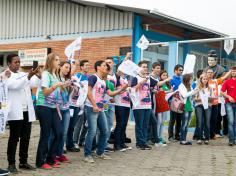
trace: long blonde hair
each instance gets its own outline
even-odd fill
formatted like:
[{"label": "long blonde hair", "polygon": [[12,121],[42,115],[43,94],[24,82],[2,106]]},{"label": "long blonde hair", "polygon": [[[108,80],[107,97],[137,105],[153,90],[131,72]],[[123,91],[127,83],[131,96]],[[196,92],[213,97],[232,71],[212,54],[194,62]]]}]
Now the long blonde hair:
[{"label": "long blonde hair", "polygon": [[[205,77],[207,77],[207,75],[206,73],[202,73],[199,79],[198,86],[199,89],[203,89],[204,87],[203,82],[202,84],[202,79]],[[206,88],[210,89],[209,88],[208,83],[207,81]],[[209,78],[207,78],[207,79],[208,79]]]},{"label": "long blonde hair", "polygon": [[49,53],[46,59],[46,62],[44,68],[44,70],[48,71],[49,73],[54,74],[52,73],[53,67],[53,61],[54,61],[57,56],[58,58],[58,55],[54,53],[50,53],[50,55]]}]

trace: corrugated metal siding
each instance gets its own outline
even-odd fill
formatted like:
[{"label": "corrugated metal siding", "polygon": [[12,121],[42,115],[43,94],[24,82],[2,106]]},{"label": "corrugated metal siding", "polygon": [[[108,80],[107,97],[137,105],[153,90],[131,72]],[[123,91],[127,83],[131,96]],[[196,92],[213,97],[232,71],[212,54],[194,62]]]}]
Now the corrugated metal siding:
[{"label": "corrugated metal siding", "polygon": [[110,30],[124,29],[128,29],[132,28],[133,13],[128,12],[120,12],[110,9],[106,8],[89,6],[85,7],[70,3],[60,2],[56,1],[36,0],[0,0],[0,39],[6,39],[28,37],[34,37],[46,35],[59,35],[76,33],[85,32],[92,32]]}]

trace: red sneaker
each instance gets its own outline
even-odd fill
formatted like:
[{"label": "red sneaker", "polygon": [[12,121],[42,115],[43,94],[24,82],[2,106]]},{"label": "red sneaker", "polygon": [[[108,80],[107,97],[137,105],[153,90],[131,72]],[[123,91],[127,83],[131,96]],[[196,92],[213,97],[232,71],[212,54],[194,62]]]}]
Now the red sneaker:
[{"label": "red sneaker", "polygon": [[56,159],[63,163],[70,163],[70,161],[65,155],[62,155]]},{"label": "red sneaker", "polygon": [[57,157],[55,160],[54,158],[54,163],[60,165],[59,161],[60,162]]},{"label": "red sneaker", "polygon": [[48,170],[53,168],[48,164],[46,163],[44,164],[39,168],[43,169]]},{"label": "red sneaker", "polygon": [[60,168],[61,166],[57,163],[55,163],[50,166],[53,168]]}]

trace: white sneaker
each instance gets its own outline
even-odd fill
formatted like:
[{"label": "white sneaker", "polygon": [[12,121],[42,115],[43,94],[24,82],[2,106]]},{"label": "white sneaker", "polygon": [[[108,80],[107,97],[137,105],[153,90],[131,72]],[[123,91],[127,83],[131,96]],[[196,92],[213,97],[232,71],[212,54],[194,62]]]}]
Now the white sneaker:
[{"label": "white sneaker", "polygon": [[198,139],[197,144],[201,145],[202,144],[202,140],[199,140]]},{"label": "white sneaker", "polygon": [[106,155],[104,153],[100,155],[96,155],[96,158],[99,158],[105,160],[110,160],[112,158],[110,156]]},{"label": "white sneaker", "polygon": [[86,156],[84,159],[84,161],[90,163],[94,163],[96,161],[94,161],[92,156]]},{"label": "white sneaker", "polygon": [[155,143],[155,146],[158,147],[164,147],[168,145],[166,144],[164,144],[161,142],[157,143]]}]

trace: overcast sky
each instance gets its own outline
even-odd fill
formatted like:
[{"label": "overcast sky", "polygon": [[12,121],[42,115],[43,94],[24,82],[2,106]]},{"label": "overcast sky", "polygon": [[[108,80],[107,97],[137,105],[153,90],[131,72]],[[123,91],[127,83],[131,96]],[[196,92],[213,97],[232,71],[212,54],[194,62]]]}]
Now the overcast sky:
[{"label": "overcast sky", "polygon": [[236,9],[236,0],[178,0],[91,0],[93,1],[105,3],[113,3],[119,5],[132,6],[140,8],[146,8],[151,9],[156,8],[161,12],[168,15],[199,25],[219,32],[224,33],[231,36],[236,37],[236,14],[234,13]]}]

